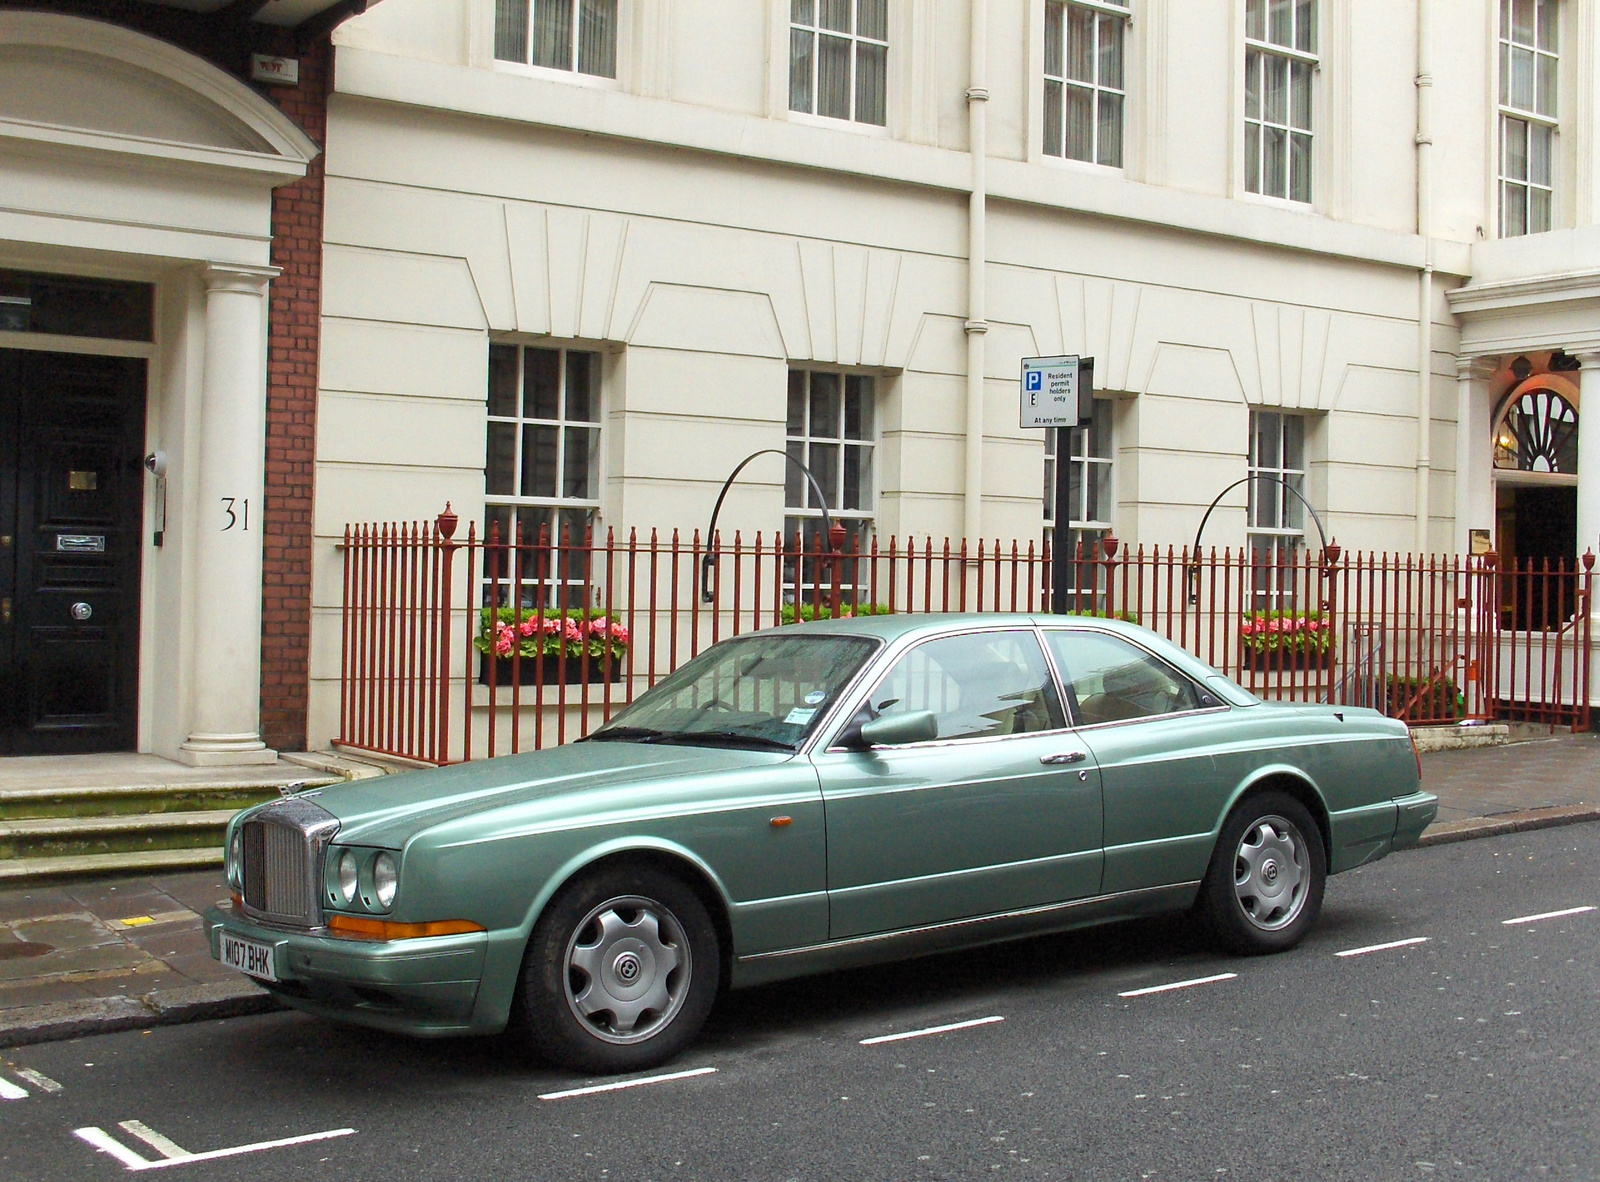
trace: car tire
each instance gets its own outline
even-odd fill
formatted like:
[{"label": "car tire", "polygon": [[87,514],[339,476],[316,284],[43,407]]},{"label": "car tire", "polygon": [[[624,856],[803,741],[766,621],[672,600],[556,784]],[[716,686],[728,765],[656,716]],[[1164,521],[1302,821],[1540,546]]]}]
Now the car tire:
[{"label": "car tire", "polygon": [[720,985],[721,957],[717,929],[701,897],[679,878],[650,867],[614,867],[576,880],[557,894],[536,923],[524,959],[512,1020],[536,1053],[549,1062],[580,1071],[619,1073],[651,1068],[677,1055],[695,1038],[711,1010]]},{"label": "car tire", "polygon": [[1328,862],[1319,827],[1304,806],[1286,793],[1268,790],[1248,797],[1231,812],[1222,829],[1200,892],[1198,908],[1219,944],[1230,952],[1246,955],[1282,952],[1300,943],[1321,912]]}]

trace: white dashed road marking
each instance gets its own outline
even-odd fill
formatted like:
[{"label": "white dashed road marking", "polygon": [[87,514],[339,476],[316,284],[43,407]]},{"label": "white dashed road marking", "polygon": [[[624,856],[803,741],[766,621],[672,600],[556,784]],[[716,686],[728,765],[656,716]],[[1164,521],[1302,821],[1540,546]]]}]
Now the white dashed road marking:
[{"label": "white dashed road marking", "polygon": [[164,1155],[160,1160],[151,1161],[118,1141],[104,1130],[93,1126],[74,1130],[74,1135],[95,1149],[119,1160],[129,1171],[145,1171],[214,1160],[352,1135],[357,1130],[346,1128],[204,1152],[190,1153],[138,1121],[121,1121],[119,1127]]},{"label": "white dashed road marking", "polygon": [[911,1031],[874,1037],[860,1040],[860,1045],[867,1046],[900,1041],[1002,1022],[1006,1019],[1002,1016],[997,1015],[982,1018],[947,1024]]},{"label": "white dashed road marking", "polygon": [[1503,925],[1514,925],[1537,922],[1543,920],[1563,917],[1595,911],[1596,907],[1591,905],[1587,905],[1515,918],[1502,921]]},{"label": "white dashed road marking", "polygon": [[1415,937],[1337,952],[1335,956],[1341,958],[1347,958],[1376,952],[1417,945],[1427,942],[1431,938],[1425,937]]},{"label": "white dashed road marking", "polygon": [[1132,998],[1178,990],[1237,978],[1238,974],[1230,972],[1194,979],[1147,987],[1119,993],[1120,998]]},{"label": "white dashed road marking", "polygon": [[15,1069],[14,1074],[19,1078],[34,1085],[46,1093],[60,1093],[63,1089],[61,1084],[37,1071],[30,1069]]},{"label": "white dashed road marking", "polygon": [[0,1100],[13,1101],[27,1098],[30,1093],[26,1090],[12,1083],[4,1077],[0,1077]]},{"label": "white dashed road marking", "polygon": [[539,1095],[538,1099],[548,1101],[622,1090],[711,1074],[718,1070],[713,1067],[699,1068],[630,1080],[566,1090]]}]

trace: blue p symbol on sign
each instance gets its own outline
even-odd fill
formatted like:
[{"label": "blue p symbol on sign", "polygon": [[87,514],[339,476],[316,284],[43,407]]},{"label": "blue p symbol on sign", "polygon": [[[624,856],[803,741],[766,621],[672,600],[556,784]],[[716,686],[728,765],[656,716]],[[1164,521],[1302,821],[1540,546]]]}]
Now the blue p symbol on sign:
[{"label": "blue p symbol on sign", "polygon": [[1042,371],[1034,370],[1026,373],[1025,378],[1025,391],[1030,392],[1042,391]]}]

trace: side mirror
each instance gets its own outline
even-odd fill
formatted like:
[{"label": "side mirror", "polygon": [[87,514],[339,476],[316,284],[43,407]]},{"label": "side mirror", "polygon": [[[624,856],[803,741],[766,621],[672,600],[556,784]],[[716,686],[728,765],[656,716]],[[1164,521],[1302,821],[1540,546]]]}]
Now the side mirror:
[{"label": "side mirror", "polygon": [[896,746],[910,743],[930,741],[938,738],[938,726],[936,716],[930,711],[913,711],[881,716],[862,725],[859,732],[862,742],[869,747],[877,745]]}]

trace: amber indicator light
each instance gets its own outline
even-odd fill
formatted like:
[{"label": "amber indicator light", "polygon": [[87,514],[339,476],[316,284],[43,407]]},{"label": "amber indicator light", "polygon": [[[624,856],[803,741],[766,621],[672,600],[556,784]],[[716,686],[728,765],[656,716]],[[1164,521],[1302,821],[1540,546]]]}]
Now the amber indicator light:
[{"label": "amber indicator light", "polygon": [[786,827],[792,824],[792,818],[788,816],[777,816],[770,819],[770,825],[776,828]]},{"label": "amber indicator light", "polygon": [[421,923],[402,923],[342,915],[333,915],[328,918],[328,930],[338,936],[382,940],[394,940],[482,932],[486,930],[482,925],[466,920],[450,920]]}]

